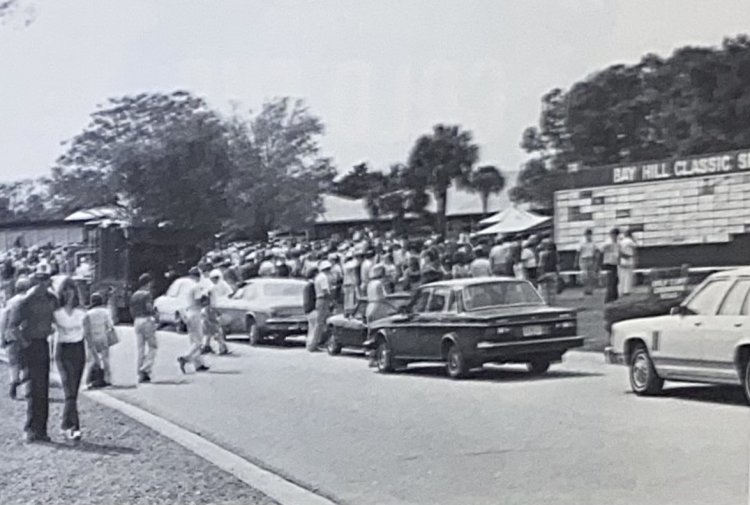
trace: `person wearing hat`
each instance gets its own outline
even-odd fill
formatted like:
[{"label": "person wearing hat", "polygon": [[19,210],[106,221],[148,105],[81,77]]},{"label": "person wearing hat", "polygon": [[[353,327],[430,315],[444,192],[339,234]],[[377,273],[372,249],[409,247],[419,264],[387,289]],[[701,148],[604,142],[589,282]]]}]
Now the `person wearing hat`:
[{"label": "person wearing hat", "polygon": [[48,340],[53,331],[54,313],[58,306],[58,300],[51,290],[51,279],[49,273],[40,271],[33,274],[36,285],[32,288],[9,316],[14,327],[21,327],[20,335],[20,358],[29,382],[27,416],[24,430],[27,442],[45,442],[50,440],[47,431],[49,404],[49,385],[50,351]]},{"label": "person wearing hat", "polygon": [[331,270],[332,266],[331,262],[327,260],[322,260],[319,265],[319,272],[314,279],[316,302],[315,306],[316,318],[315,328],[312,335],[312,339],[307,341],[307,350],[315,353],[322,344],[323,336],[326,329],[326,321],[330,314],[331,306],[333,302],[331,279]]},{"label": "person wearing hat", "polygon": [[186,365],[189,363],[193,364],[195,372],[203,372],[210,369],[204,364],[201,354],[203,339],[202,317],[201,316],[203,307],[207,304],[207,297],[200,283],[201,273],[197,267],[192,267],[187,274],[193,282],[188,292],[187,304],[184,310],[190,345],[188,352],[184,355],[177,358],[178,365],[182,373],[186,373]]},{"label": "person wearing hat", "polygon": [[156,356],[158,345],[156,337],[156,328],[155,313],[153,305],[153,280],[151,274],[145,273],[138,278],[137,290],[131,296],[129,306],[130,313],[133,319],[137,346],[137,360],[138,382],[146,383],[151,381],[151,375]]},{"label": "person wearing hat", "polygon": [[204,334],[203,347],[202,352],[211,351],[210,342],[212,338],[217,341],[220,355],[227,355],[231,353],[228,350],[223,329],[219,321],[219,314],[216,307],[217,307],[219,299],[229,297],[233,291],[230,285],[223,278],[222,273],[219,269],[214,269],[208,274],[212,286],[208,289],[209,305],[203,308]]},{"label": "person wearing hat", "polygon": [[22,369],[20,357],[20,334],[21,328],[12,324],[9,315],[15,312],[18,305],[22,302],[31,286],[29,279],[25,277],[20,277],[15,283],[14,289],[16,293],[7,300],[5,310],[2,312],[3,316],[0,326],[0,347],[5,348],[8,360],[10,379],[10,386],[9,395],[11,399],[16,399],[17,395],[17,389],[22,383]]}]

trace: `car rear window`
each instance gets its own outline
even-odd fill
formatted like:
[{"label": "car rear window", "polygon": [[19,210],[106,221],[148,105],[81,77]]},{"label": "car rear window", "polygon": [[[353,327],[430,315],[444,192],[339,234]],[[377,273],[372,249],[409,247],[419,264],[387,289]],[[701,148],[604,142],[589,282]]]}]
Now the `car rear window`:
[{"label": "car rear window", "polygon": [[466,310],[478,310],[483,308],[510,305],[544,305],[543,301],[531,284],[525,281],[504,281],[479,284],[465,287],[463,291],[463,299]]}]

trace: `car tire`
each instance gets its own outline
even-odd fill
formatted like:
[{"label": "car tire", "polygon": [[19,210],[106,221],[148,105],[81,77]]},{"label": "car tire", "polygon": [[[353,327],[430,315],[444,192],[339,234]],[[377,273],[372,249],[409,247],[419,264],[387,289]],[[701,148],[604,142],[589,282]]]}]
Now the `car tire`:
[{"label": "car tire", "polygon": [[663,387],[664,379],[659,377],[653,365],[653,363],[645,346],[639,345],[632,353],[629,365],[629,377],[632,391],[636,394],[642,396],[655,395],[660,393]]},{"label": "car tire", "polygon": [[545,373],[549,370],[550,365],[550,361],[545,359],[536,359],[527,363],[527,368],[530,373],[534,375],[541,375]]},{"label": "car tire", "polygon": [[750,406],[750,360],[749,358],[745,364],[743,380],[743,389],[746,401]]},{"label": "car tire", "polygon": [[336,339],[334,330],[332,328],[329,330],[329,334],[328,341],[326,347],[328,354],[332,356],[338,355],[342,352],[342,347],[340,343]]},{"label": "car tire", "polygon": [[260,345],[263,341],[263,337],[259,328],[253,318],[249,318],[247,321],[247,330],[250,346],[256,346]]},{"label": "car tire", "polygon": [[452,344],[449,348],[446,354],[446,370],[450,378],[455,379],[459,379],[464,378],[468,375],[470,368],[460,349],[457,344]]},{"label": "car tire", "polygon": [[386,339],[382,338],[378,341],[376,358],[377,360],[377,368],[380,373],[391,373],[395,370],[393,357],[392,356],[392,351]]},{"label": "car tire", "polygon": [[187,333],[187,325],[180,314],[179,313],[175,313],[175,317],[176,325],[175,325],[177,333]]}]

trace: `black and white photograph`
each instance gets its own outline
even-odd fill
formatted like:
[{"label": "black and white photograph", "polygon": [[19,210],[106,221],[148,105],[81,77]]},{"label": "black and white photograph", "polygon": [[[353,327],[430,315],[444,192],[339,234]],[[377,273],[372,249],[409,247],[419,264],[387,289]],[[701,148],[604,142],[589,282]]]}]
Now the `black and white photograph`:
[{"label": "black and white photograph", "polygon": [[750,0],[0,0],[0,505],[750,505]]}]

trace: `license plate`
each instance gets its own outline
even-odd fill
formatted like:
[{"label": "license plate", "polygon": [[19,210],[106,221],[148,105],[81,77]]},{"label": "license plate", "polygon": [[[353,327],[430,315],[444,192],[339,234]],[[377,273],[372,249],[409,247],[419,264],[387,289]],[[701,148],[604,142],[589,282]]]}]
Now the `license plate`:
[{"label": "license plate", "polygon": [[530,337],[543,335],[545,332],[544,326],[538,325],[531,326],[523,326],[523,337]]}]

